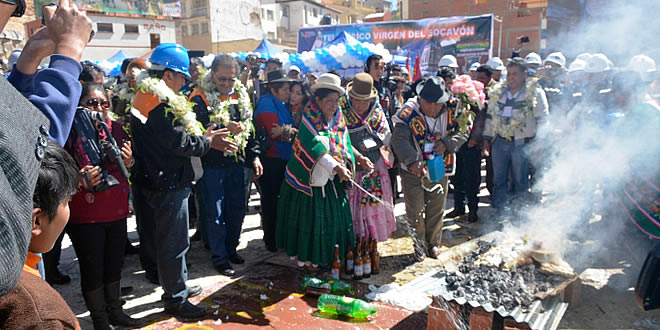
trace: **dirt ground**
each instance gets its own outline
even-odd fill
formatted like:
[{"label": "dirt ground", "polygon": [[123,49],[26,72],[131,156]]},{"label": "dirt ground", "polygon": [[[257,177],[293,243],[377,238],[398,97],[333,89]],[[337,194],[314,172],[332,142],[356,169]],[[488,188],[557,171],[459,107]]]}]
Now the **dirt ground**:
[{"label": "dirt ground", "polygon": [[[572,242],[576,249],[581,249],[590,253],[589,261],[579,265],[572,265],[580,275],[583,283],[580,303],[569,307],[560,325],[560,329],[660,329],[660,311],[644,312],[635,304],[633,288],[646,253],[653,244],[633,230],[622,231],[620,238],[612,242]],[[402,285],[418,276],[441,266],[437,260],[429,258],[416,264],[412,258],[412,241],[402,230],[398,230],[391,239],[378,245],[381,256],[381,273],[362,282],[379,285],[395,282]],[[137,255],[127,255],[122,274],[122,286],[133,286],[133,293],[123,298],[127,301],[124,307],[127,313],[136,318],[152,318],[163,311],[159,301],[163,289],[146,281]],[[243,265],[235,265],[238,276],[246,274],[256,265],[265,262],[292,267],[296,267],[283,252],[271,253],[265,249],[262,239],[263,232],[260,227],[260,218],[256,208],[259,196],[253,193],[250,205],[250,212],[244,222],[239,252],[248,261]],[[83,329],[92,329],[90,317],[80,293],[80,274],[75,254],[68,238],[65,236],[60,268],[72,277],[72,283],[55,287],[65,299],[77,316]],[[200,285],[204,288],[203,297],[212,294],[211,287],[220,282],[227,282],[231,279],[218,274],[212,267],[210,254],[200,242],[193,242],[188,254],[189,274],[189,285]],[[487,203],[481,203],[479,213],[482,220],[476,224],[467,224],[463,219],[445,220],[448,233],[444,240],[447,248],[484,234],[495,228],[487,219],[493,211]],[[138,241],[134,218],[129,219],[129,238],[134,244]],[[585,230],[602,230],[607,224],[602,221],[589,224]],[[398,217],[404,214],[403,200],[399,199],[395,206],[395,213]],[[484,189],[480,200],[486,202],[488,198]],[[454,204],[449,196],[448,211]]]}]

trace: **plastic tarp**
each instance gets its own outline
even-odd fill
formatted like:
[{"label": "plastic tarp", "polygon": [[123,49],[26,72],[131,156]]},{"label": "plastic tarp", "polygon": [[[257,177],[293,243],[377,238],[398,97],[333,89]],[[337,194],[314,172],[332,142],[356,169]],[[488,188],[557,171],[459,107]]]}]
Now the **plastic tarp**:
[{"label": "plastic tarp", "polygon": [[255,53],[259,53],[263,56],[267,58],[273,57],[273,56],[282,52],[283,51],[276,47],[270,42],[266,39],[263,39],[263,40],[259,46],[254,50]]}]

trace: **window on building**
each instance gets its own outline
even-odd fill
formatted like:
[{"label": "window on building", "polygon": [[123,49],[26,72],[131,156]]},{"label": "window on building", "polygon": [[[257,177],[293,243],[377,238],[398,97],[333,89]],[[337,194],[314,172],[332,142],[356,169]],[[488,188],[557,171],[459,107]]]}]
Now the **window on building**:
[{"label": "window on building", "polygon": [[112,23],[97,23],[97,32],[104,32],[113,33],[113,27]]},{"label": "window on building", "polygon": [[318,17],[318,12],[316,8],[313,8],[313,15],[314,17]]},{"label": "window on building", "polygon": [[205,0],[194,0],[193,3],[192,12],[193,16],[204,16],[206,15],[208,10],[207,5],[207,1]]},{"label": "window on building", "polygon": [[205,23],[201,23],[201,34],[208,34],[209,32],[209,27],[208,23],[204,22]]},{"label": "window on building", "polygon": [[191,35],[199,35],[199,25],[197,24],[192,24],[192,31]]},{"label": "window on building", "polygon": [[274,20],[274,14],[273,10],[267,10],[266,15],[267,13],[267,20],[272,20],[270,21]]},{"label": "window on building", "polygon": [[281,16],[284,17],[289,17],[289,7],[285,6],[284,5],[281,9]]},{"label": "window on building", "polygon": [[160,34],[150,34],[150,47],[153,49],[160,45]]},{"label": "window on building", "polygon": [[125,24],[124,27],[125,33],[139,33],[138,26],[139,25],[133,24]]},{"label": "window on building", "polygon": [[181,28],[181,32],[184,37],[188,35],[188,28],[186,24],[182,24],[180,28]]},{"label": "window on building", "polygon": [[275,38],[275,33],[273,32],[268,32],[267,34],[267,38],[271,40],[274,40]]},{"label": "window on building", "polygon": [[304,23],[307,24],[308,24],[308,13],[307,8],[308,7],[304,6]]}]

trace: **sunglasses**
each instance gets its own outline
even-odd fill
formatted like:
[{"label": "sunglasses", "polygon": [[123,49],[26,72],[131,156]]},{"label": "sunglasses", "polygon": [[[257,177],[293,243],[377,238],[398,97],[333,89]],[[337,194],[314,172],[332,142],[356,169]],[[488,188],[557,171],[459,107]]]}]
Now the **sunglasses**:
[{"label": "sunglasses", "polygon": [[215,77],[216,80],[221,83],[229,82],[233,82],[237,79],[235,78],[218,77]]},{"label": "sunglasses", "polygon": [[0,2],[17,6],[13,13],[10,15],[13,17],[22,17],[24,14],[26,10],[26,5],[25,0],[0,0]]},{"label": "sunglasses", "polygon": [[100,105],[103,109],[107,109],[110,107],[110,103],[106,100],[100,100],[97,98],[90,98],[85,101],[84,105],[89,106],[87,107],[95,108]]}]

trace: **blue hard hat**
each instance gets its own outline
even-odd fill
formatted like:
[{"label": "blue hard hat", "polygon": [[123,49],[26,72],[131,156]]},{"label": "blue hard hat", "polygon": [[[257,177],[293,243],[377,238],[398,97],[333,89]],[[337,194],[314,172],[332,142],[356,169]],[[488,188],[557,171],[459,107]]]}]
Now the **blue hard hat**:
[{"label": "blue hard hat", "polygon": [[182,73],[191,78],[189,71],[190,60],[187,49],[180,45],[173,43],[163,43],[155,48],[150,58],[150,62],[153,64],[159,65],[171,70]]}]

